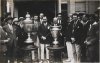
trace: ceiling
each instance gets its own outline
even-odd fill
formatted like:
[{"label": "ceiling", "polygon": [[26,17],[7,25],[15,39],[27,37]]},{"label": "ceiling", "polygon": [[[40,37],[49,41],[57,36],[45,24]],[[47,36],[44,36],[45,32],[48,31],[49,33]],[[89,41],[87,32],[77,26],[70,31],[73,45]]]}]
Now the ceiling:
[{"label": "ceiling", "polygon": [[27,1],[56,1],[54,0],[13,0],[16,2]]}]

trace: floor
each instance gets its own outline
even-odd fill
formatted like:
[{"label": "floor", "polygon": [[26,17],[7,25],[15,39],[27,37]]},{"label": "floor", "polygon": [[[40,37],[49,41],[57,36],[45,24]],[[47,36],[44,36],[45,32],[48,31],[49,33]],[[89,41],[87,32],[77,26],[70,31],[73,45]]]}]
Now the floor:
[{"label": "floor", "polygon": [[[62,57],[61,61],[60,61],[53,62],[54,59],[52,55],[54,54],[52,53],[50,53],[50,58],[52,59],[47,60],[42,61],[44,62],[40,62],[40,60],[35,59],[37,60],[31,61],[31,56],[27,56],[27,52],[22,59],[20,58],[19,58],[16,60],[12,60],[10,63],[75,63],[73,58],[71,59],[67,59],[68,55],[67,54],[71,55],[71,54],[65,51],[64,51],[61,56],[62,56],[61,59]],[[0,52],[0,63],[8,63],[10,62],[7,62],[7,59],[6,54],[1,51]],[[71,47],[71,45],[69,44],[66,45],[70,45],[69,48],[68,52],[69,51],[72,52]],[[35,52],[35,55],[37,55],[37,52]],[[37,58],[37,56],[35,57]],[[58,59],[59,60],[59,56]],[[22,55],[22,54],[21,53],[21,55]],[[84,58],[83,59],[84,61]]]},{"label": "floor", "polygon": [[[12,60],[10,63],[67,63],[65,62],[70,63],[74,63],[70,61],[66,61],[67,58],[64,56],[63,57],[61,60],[61,62],[60,61],[56,62],[54,62],[50,60],[45,60],[42,62],[38,61],[38,60],[30,62],[32,61],[31,60],[30,61],[31,57],[26,56],[28,57],[24,57],[22,61],[22,59]],[[8,63],[10,62],[7,62],[7,59],[6,54],[2,53],[0,53],[0,63]]]}]

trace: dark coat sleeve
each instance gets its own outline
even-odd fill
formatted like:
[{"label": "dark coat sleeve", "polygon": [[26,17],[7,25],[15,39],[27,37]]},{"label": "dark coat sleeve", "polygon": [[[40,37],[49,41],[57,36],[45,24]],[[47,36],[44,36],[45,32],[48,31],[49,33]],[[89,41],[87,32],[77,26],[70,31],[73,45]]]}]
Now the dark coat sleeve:
[{"label": "dark coat sleeve", "polygon": [[0,36],[1,34],[0,39],[3,40],[7,39],[7,34],[1,27],[0,30]]},{"label": "dark coat sleeve", "polygon": [[97,25],[93,25],[88,33],[87,39],[86,39],[88,43],[89,41],[91,45],[97,44],[98,43],[99,45],[99,26]]},{"label": "dark coat sleeve", "polygon": [[79,21],[76,26],[72,29],[74,29],[74,31],[71,36],[72,37],[76,38],[75,39],[75,42],[73,43],[81,44],[82,33],[83,29],[82,31],[82,25]]}]

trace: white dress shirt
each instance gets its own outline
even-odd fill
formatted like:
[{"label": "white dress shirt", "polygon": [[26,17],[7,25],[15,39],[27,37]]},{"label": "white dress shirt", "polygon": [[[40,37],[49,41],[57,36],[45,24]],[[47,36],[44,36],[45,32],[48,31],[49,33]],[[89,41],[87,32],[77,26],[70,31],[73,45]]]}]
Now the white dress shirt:
[{"label": "white dress shirt", "polygon": [[8,23],[9,28],[13,34],[13,26],[9,24]]}]

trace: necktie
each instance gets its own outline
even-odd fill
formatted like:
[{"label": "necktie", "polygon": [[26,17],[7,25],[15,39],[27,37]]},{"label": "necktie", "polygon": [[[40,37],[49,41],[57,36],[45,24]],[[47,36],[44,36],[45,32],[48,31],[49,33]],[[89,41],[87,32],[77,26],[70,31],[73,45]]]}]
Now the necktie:
[{"label": "necktie", "polygon": [[92,25],[90,23],[89,32],[90,30]]}]

